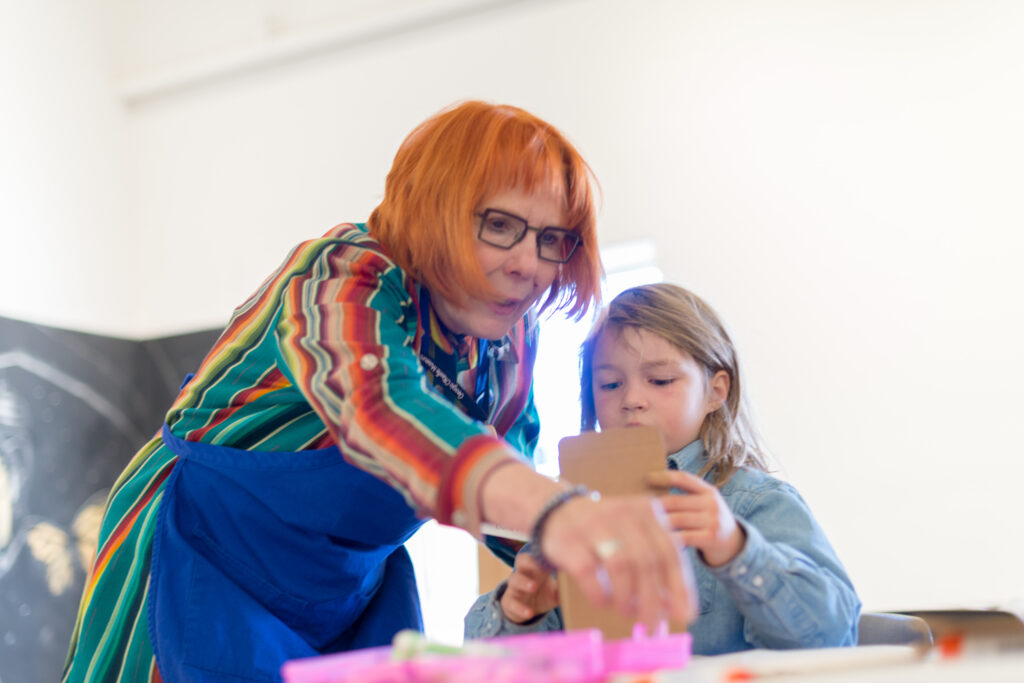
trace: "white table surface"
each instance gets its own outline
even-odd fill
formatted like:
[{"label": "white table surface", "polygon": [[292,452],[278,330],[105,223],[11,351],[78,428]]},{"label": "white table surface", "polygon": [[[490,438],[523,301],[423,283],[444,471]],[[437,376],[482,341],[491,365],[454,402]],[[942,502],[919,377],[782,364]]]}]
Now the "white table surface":
[{"label": "white table surface", "polygon": [[713,657],[695,657],[685,669],[672,672],[661,672],[653,678],[658,683],[725,683],[743,680],[766,680],[776,683],[807,683],[811,681],[826,683],[900,682],[913,683],[1024,683],[1024,652],[1019,651],[1002,654],[978,654],[949,659],[943,658],[935,651],[923,656],[913,648],[901,646],[863,646],[854,648],[828,648],[816,650],[778,651],[758,650]]}]

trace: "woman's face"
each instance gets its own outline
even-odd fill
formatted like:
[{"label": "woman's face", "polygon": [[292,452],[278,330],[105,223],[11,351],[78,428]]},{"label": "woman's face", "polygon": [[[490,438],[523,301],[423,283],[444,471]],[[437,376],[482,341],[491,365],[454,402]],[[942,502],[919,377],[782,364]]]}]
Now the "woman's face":
[{"label": "woman's face", "polygon": [[657,334],[631,327],[622,328],[608,327],[599,335],[592,360],[592,388],[596,417],[602,429],[636,426],[654,426],[661,432],[668,454],[676,452],[698,438],[705,417],[720,406],[728,394],[728,375],[720,370],[708,383],[703,369],[691,355],[682,351]]},{"label": "woman's face", "polygon": [[[487,280],[503,299],[499,303],[479,298],[467,291],[456,301],[437,296],[433,297],[434,307],[442,322],[453,332],[488,339],[500,339],[522,318],[530,307],[548,290],[558,271],[558,264],[538,259],[537,242],[534,231],[528,231],[524,238],[508,250],[493,246],[476,239],[475,252]],[[546,227],[564,227],[566,219],[561,199],[547,194],[529,194],[519,190],[508,190],[486,197],[475,209],[474,214],[481,214],[488,209],[496,209],[526,219],[529,226]],[[474,236],[479,226],[479,218],[474,217]]]}]

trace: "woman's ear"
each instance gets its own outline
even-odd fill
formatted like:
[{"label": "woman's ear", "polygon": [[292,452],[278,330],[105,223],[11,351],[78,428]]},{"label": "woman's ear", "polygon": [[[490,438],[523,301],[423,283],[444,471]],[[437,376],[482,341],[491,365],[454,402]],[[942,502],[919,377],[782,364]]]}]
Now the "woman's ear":
[{"label": "woman's ear", "polygon": [[716,411],[723,406],[728,397],[731,383],[728,373],[724,370],[718,370],[711,378],[708,384],[709,392],[708,390],[707,405],[709,413]]}]

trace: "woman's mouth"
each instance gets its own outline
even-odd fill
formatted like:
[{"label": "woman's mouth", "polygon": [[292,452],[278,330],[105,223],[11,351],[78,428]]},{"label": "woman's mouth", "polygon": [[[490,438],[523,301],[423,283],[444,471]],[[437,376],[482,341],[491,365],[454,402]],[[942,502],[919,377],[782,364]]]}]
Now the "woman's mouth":
[{"label": "woman's mouth", "polygon": [[520,300],[513,300],[515,299],[502,302],[490,302],[488,306],[492,312],[500,316],[508,316],[517,312],[520,304]]}]

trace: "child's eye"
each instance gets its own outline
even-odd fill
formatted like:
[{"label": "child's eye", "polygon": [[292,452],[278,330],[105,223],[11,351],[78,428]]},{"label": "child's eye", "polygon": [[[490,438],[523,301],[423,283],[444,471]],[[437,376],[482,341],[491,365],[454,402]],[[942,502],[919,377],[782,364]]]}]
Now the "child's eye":
[{"label": "child's eye", "polygon": [[659,378],[651,378],[650,382],[656,386],[666,386],[672,384],[675,380],[675,378],[667,378],[663,379]]},{"label": "child's eye", "polygon": [[619,387],[621,383],[619,382],[609,382],[605,383],[601,383],[598,388],[603,391],[611,391]]}]

